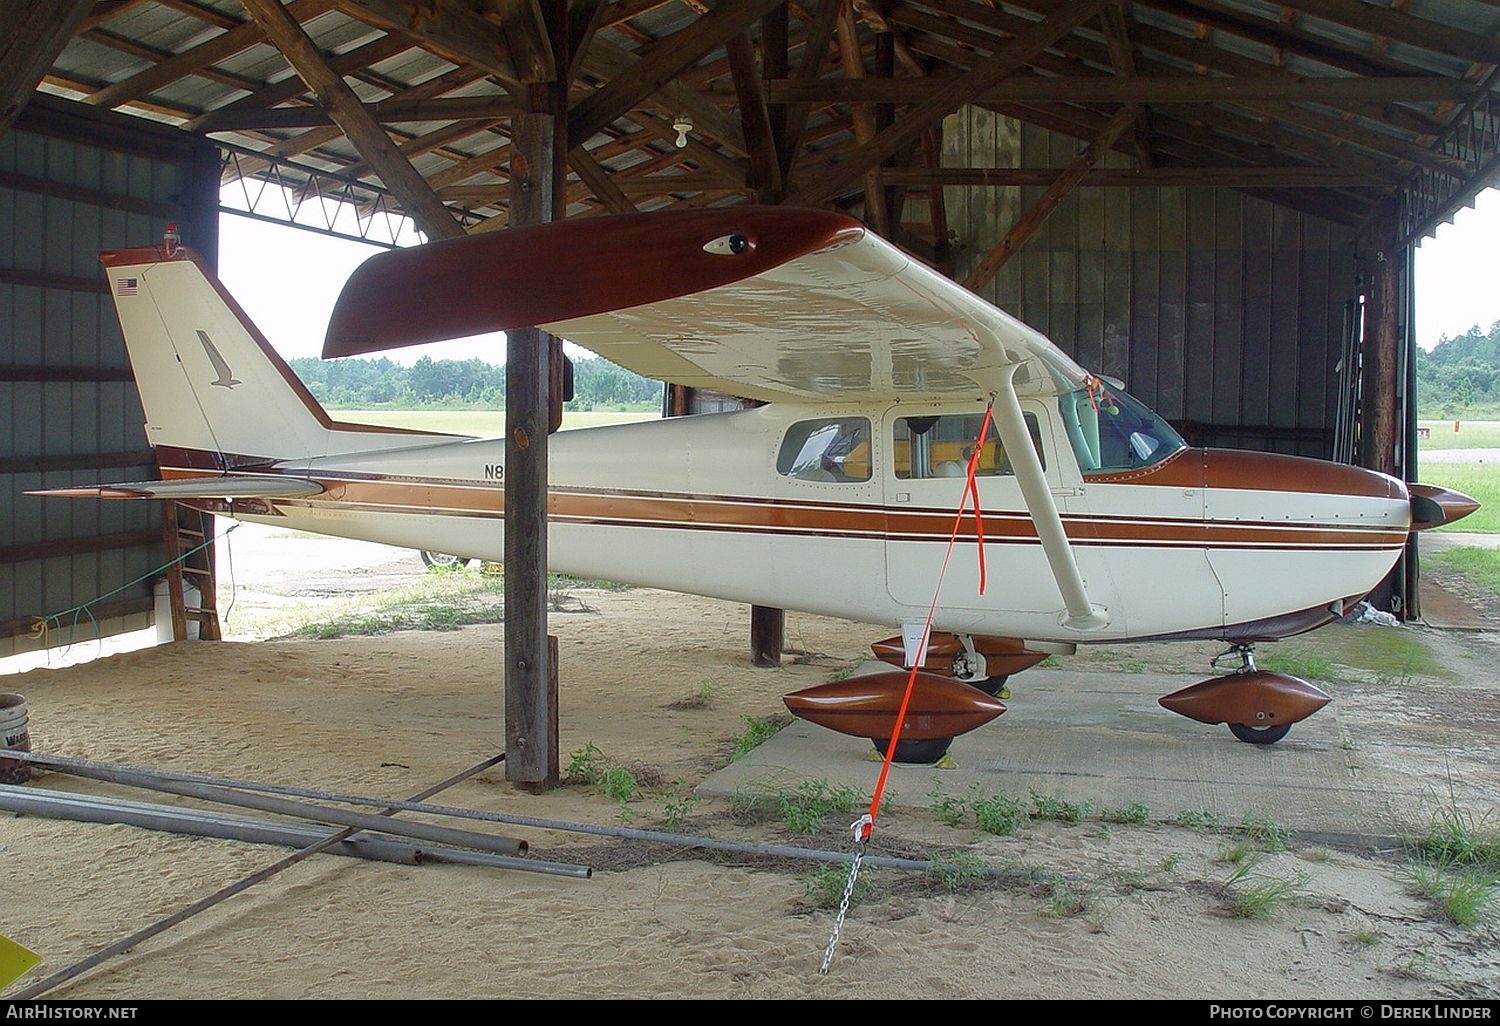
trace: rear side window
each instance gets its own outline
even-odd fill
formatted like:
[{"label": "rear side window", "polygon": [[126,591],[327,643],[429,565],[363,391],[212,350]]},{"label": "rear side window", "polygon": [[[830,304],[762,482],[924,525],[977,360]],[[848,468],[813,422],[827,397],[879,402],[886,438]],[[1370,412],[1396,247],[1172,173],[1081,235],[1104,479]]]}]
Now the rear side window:
[{"label": "rear side window", "polygon": [[782,443],[777,460],[777,470],[781,475],[803,480],[827,482],[865,482],[871,478],[870,438],[871,433],[870,421],[860,417],[820,419],[798,422],[789,429]]}]

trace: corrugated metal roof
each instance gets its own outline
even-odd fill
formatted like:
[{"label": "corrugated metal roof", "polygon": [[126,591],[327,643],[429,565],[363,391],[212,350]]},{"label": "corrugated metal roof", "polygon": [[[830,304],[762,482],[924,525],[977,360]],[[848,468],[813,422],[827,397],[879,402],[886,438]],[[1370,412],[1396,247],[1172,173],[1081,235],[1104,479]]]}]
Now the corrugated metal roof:
[{"label": "corrugated metal roof", "polygon": [[[1379,0],[1356,7],[1310,6],[1307,0],[1136,0],[1125,5],[1124,32],[1139,75],[1273,80],[1432,77],[1474,83],[1500,63],[1500,6],[1468,0],[1417,0],[1398,6]],[[1313,96],[1285,102],[1152,103],[1144,137],[1116,144],[1125,153],[1140,145],[1158,149],[1162,166],[1380,169],[1367,184],[1390,196],[1399,192],[1389,173],[1448,175],[1428,184],[1431,195],[1459,196],[1488,175],[1491,152],[1461,141],[1484,138],[1488,103],[1469,113],[1462,96],[1332,102]],[[46,90],[76,96],[121,83],[169,57],[183,74],[111,104],[146,118],[180,124],[231,105],[253,107],[268,86],[272,106],[312,104],[279,51],[264,41],[223,54],[226,26],[250,22],[238,0],[194,0],[194,7],[143,0],[77,35],[58,58]],[[617,175],[654,161],[663,191],[657,198],[631,187],[630,204],[640,207],[678,202],[732,202],[753,194],[743,140],[726,147],[713,126],[738,135],[741,113],[733,99],[722,33],[706,34],[665,86],[630,99],[621,117],[585,142],[606,172]],[[483,67],[469,80],[454,77],[453,50],[472,46],[503,54],[505,38],[476,0],[347,0],[306,20],[304,28],[330,61],[369,45],[373,56],[360,68],[346,68],[346,79],[363,102],[507,95]],[[874,51],[897,47],[893,86],[910,84],[912,60],[936,77],[960,73],[1058,9],[1057,0],[893,0],[885,6],[894,31],[862,14],[857,24],[869,77],[879,74]],[[398,145],[417,150],[411,163],[440,188],[504,183],[506,174],[464,162],[506,145],[487,120],[393,120],[385,126]],[[647,61],[736,7],[731,1],[619,0],[605,5],[599,40]],[[379,184],[351,143],[325,128],[278,128],[268,121],[264,128],[240,127],[214,136],[251,149],[295,154],[298,163],[330,171],[356,164],[373,186]],[[1022,75],[1061,76],[1072,82],[1115,72],[1116,52],[1104,23],[1092,18],[1027,61]],[[1008,104],[1006,113],[1085,138],[1117,108],[1110,103],[1061,99]],[[791,185],[798,185],[798,163],[855,146],[851,105],[831,101],[812,104]],[[693,146],[674,167],[671,145],[647,124],[696,112]],[[791,74],[803,60],[803,39],[829,0],[809,0],[793,8]],[[1328,206],[1352,216],[1374,210],[1380,197],[1365,189]],[[570,196],[579,212],[618,202],[573,181]],[[726,186],[701,195],[672,190],[670,178],[684,175],[700,189],[716,175]],[[612,82],[588,72],[573,87],[574,104]],[[393,25],[365,12],[365,4],[382,11],[410,7],[414,18]],[[837,83],[844,77],[831,44],[821,80]],[[206,44],[217,59],[198,67],[182,56]],[[832,198],[857,205],[863,189],[857,181]],[[1287,202],[1307,200],[1309,189],[1288,190]],[[493,213],[504,207],[499,198],[481,209]],[[304,0],[301,12],[326,6]],[[900,160],[915,160],[909,142]]]}]

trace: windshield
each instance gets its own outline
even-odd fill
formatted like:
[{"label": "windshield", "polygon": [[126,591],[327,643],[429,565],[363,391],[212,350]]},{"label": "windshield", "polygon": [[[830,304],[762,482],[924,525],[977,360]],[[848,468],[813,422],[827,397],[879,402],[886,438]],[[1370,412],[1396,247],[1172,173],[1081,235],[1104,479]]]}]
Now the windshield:
[{"label": "windshield", "polygon": [[1157,463],[1185,447],[1186,443],[1162,418],[1127,393],[1096,381],[1095,386],[1060,395],[1059,406],[1064,426],[1083,474],[1135,470]]}]

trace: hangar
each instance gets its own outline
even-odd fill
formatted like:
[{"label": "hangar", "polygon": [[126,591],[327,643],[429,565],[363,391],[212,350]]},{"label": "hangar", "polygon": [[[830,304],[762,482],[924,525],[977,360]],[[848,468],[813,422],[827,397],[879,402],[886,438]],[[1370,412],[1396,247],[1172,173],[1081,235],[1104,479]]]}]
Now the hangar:
[{"label": "hangar", "polygon": [[[1414,478],[1412,248],[1494,179],[1500,136],[1494,105],[1500,7],[1456,0],[851,0],[847,2],[617,0],[17,0],[0,13],[0,211],[9,245],[0,254],[1,352],[0,551],[0,642],[8,652],[46,643],[45,616],[65,610],[108,632],[145,624],[154,603],[145,572],[211,531],[140,503],[50,508],[20,493],[152,468],[142,418],[95,254],[160,238],[169,224],[212,261],[220,210],[378,240],[391,215],[408,216],[430,241],[568,217],[752,202],[838,209],[1042,331],[1081,362],[1119,379],[1196,442],[1324,456]],[[506,638],[526,669],[507,669],[516,729],[546,711],[546,612],[535,550],[511,548]],[[560,386],[560,351],[529,332],[510,333],[508,424],[542,426]],[[545,445],[510,483],[508,528],[533,539],[544,512]],[[1382,599],[1401,614],[1415,616],[1415,544]],[[212,621],[212,558],[195,567],[201,604],[188,608],[174,586],[174,618]],[[555,780],[557,753],[538,750],[536,765],[509,764],[512,780]],[[672,390],[672,413],[721,407],[733,399]],[[761,640],[776,634],[774,611],[765,611]]]}]

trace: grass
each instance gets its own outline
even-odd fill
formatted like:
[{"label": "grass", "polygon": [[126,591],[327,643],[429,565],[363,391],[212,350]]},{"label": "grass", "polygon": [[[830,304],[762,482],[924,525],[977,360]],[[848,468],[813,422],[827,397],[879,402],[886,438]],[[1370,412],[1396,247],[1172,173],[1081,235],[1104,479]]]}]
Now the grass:
[{"label": "grass", "polygon": [[1461,547],[1424,555],[1425,560],[1446,566],[1500,596],[1500,550],[1472,547]]},{"label": "grass", "polygon": [[1134,802],[1126,806],[1119,808],[1107,808],[1101,811],[1100,819],[1108,823],[1137,825],[1147,823],[1151,810],[1141,802]]},{"label": "grass", "polygon": [[1263,851],[1273,853],[1286,851],[1293,831],[1284,824],[1277,822],[1266,814],[1252,811],[1245,814],[1235,832]]},{"label": "grass", "polygon": [[1022,800],[1008,796],[1001,792],[974,802],[972,808],[976,825],[981,831],[998,836],[1009,836],[1018,832],[1026,823],[1029,817]]},{"label": "grass", "polygon": [[1186,809],[1179,812],[1175,818],[1176,824],[1199,832],[1221,829],[1224,825],[1224,821],[1218,814],[1206,809]]},{"label": "grass", "polygon": [[1430,462],[1422,465],[1419,458],[1419,476],[1423,482],[1443,486],[1470,496],[1481,504],[1478,510],[1451,525],[1436,528],[1437,531],[1484,532],[1500,532],[1500,476],[1495,466],[1476,463],[1442,463]]},{"label": "grass", "polygon": [[1225,894],[1230,914],[1236,918],[1260,919],[1272,916],[1289,900],[1301,892],[1308,878],[1300,873],[1292,877],[1255,877],[1252,872],[1258,860],[1250,859],[1243,861],[1225,884]]},{"label": "grass", "polygon": [[744,729],[733,740],[731,761],[738,760],[775,735],[780,730],[780,725],[774,717],[755,717],[743,716]]},{"label": "grass", "polygon": [[1364,947],[1369,947],[1379,943],[1381,939],[1380,933],[1371,927],[1354,931],[1347,936],[1346,943]]},{"label": "grass", "polygon": [[1419,420],[1419,426],[1427,427],[1430,433],[1428,438],[1419,440],[1419,451],[1465,448],[1500,448],[1500,422],[1459,420],[1459,431],[1453,431],[1454,419],[1444,420]]},{"label": "grass", "polygon": [[1059,877],[1051,880],[1050,893],[1046,910],[1048,915],[1055,918],[1071,918],[1084,912],[1088,907],[1087,900],[1073,889],[1067,880]]},{"label": "grass", "polygon": [[1414,840],[1413,846],[1423,858],[1440,864],[1480,870],[1500,871],[1500,830],[1489,824],[1486,817],[1474,815],[1450,798],[1433,815],[1427,832]]},{"label": "grass", "polygon": [[716,699],[720,687],[719,682],[713,679],[704,679],[688,694],[681,698],[668,704],[665,708],[681,711],[685,711],[712,708]]},{"label": "grass", "polygon": [[1334,676],[1333,663],[1325,656],[1319,652],[1301,647],[1294,647],[1288,649],[1266,651],[1258,657],[1257,662],[1261,669],[1284,673],[1310,680],[1331,680]]},{"label": "grass", "polygon": [[960,891],[974,887],[985,878],[985,863],[972,853],[961,851],[947,854],[935,854],[929,858],[930,871],[938,880],[943,888],[948,891]]},{"label": "grass", "polygon": [[1400,874],[1414,891],[1431,902],[1436,910],[1455,925],[1470,927],[1491,923],[1500,918],[1498,904],[1500,900],[1500,872],[1479,870],[1436,861],[1421,861],[1404,869]]},{"label": "grass", "polygon": [[345,636],[376,635],[403,630],[455,630],[466,625],[499,623],[504,619],[503,581],[497,578],[473,572],[449,572],[425,575],[412,584],[382,592],[357,596],[339,602],[333,609],[302,607],[277,611],[255,626],[276,636],[328,639]]},{"label": "grass", "polygon": [[[804,893],[811,903],[819,908],[830,909],[838,908],[841,903],[845,889],[848,885],[850,869],[849,864],[842,862],[823,863],[803,876]],[[865,869],[859,875],[850,896],[850,908],[857,906],[873,892],[875,886],[870,869]]]},{"label": "grass", "polygon": [[1091,802],[1071,803],[1055,796],[1043,795],[1033,789],[1030,793],[1032,807],[1030,817],[1041,820],[1048,820],[1078,824],[1087,816],[1091,808]]},{"label": "grass", "polygon": [[782,820],[787,829],[793,833],[810,834],[820,831],[829,815],[835,812],[850,813],[864,800],[858,791],[845,786],[834,786],[825,780],[804,781],[795,791],[779,795]]}]

